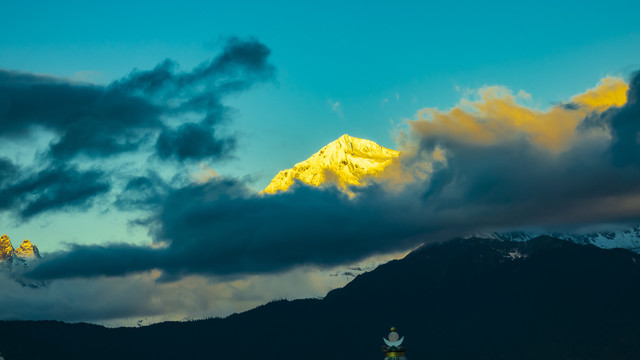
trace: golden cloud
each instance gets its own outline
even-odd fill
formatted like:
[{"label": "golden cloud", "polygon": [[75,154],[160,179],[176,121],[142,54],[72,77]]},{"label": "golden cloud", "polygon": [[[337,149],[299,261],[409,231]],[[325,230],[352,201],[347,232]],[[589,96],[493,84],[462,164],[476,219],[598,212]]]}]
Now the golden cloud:
[{"label": "golden cloud", "polygon": [[521,104],[530,100],[530,95],[522,91],[515,95],[510,89],[500,86],[483,87],[475,92],[478,98],[474,100],[464,99],[449,111],[442,111],[432,108],[426,108],[418,111],[416,119],[409,122],[411,128],[420,138],[435,139],[445,139],[483,146],[487,146],[522,138],[537,146],[555,152],[560,152],[570,147],[576,136],[576,130],[583,119],[590,113],[596,111],[603,111],[613,106],[620,106],[626,103],[626,93],[629,87],[621,78],[608,77],[601,80],[596,87],[573,97],[569,103],[558,104],[544,110],[537,109]]}]

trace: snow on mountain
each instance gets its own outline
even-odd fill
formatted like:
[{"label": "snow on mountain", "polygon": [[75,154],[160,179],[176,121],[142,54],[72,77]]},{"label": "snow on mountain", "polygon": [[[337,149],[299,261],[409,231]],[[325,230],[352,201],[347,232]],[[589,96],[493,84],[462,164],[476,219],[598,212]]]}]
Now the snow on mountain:
[{"label": "snow on mountain", "polygon": [[39,258],[41,257],[38,249],[37,246],[33,245],[28,239],[25,239],[20,246],[16,249],[15,250],[15,254],[20,257],[25,258],[31,259],[34,258]]},{"label": "snow on mountain", "polygon": [[370,140],[356,138],[345,134],[321,149],[306,160],[297,164],[291,169],[281,171],[274,177],[269,185],[265,188],[264,192],[271,194],[281,191],[286,191],[297,179],[309,185],[318,186],[329,183],[333,184],[342,189],[349,185],[365,185],[367,177],[379,174],[399,156],[400,152],[385,148]]},{"label": "snow on mountain", "polygon": [[468,237],[502,240],[521,241],[528,241],[539,236],[545,235],[569,241],[580,244],[591,244],[604,249],[619,248],[627,249],[635,252],[640,253],[640,225],[636,225],[621,229],[610,231],[597,232],[581,234],[575,234],[552,232],[526,232],[522,231],[506,232],[495,232],[480,234],[475,234]]},{"label": "snow on mountain", "polygon": [[28,240],[26,238],[18,248],[14,248],[8,236],[5,233],[0,239],[0,269],[8,273],[15,280],[24,286],[39,287],[45,284],[41,282],[31,282],[24,279],[23,278],[22,274],[30,269],[41,257],[38,248]]}]

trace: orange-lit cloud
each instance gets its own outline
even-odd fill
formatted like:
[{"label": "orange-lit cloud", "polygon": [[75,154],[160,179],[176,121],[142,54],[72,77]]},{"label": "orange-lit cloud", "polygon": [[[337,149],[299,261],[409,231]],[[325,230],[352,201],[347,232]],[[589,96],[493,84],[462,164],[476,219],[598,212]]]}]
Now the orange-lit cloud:
[{"label": "orange-lit cloud", "polygon": [[599,82],[598,86],[572,98],[573,102],[591,110],[605,110],[612,106],[621,106],[625,104],[627,100],[627,92],[629,88],[628,84],[621,79],[616,77],[606,77]]},{"label": "orange-lit cloud", "polygon": [[515,95],[511,90],[500,86],[484,87],[476,91],[477,99],[464,99],[453,108],[447,111],[442,111],[432,108],[426,108],[418,111],[417,118],[409,123],[411,127],[421,138],[451,140],[481,146],[485,146],[512,141],[521,138],[539,147],[555,152],[566,150],[575,140],[577,128],[586,115],[594,111],[602,111],[613,106],[622,106],[626,101],[627,84],[618,77],[606,77],[596,87],[573,97],[569,103],[555,105],[543,110],[527,106],[522,103],[530,101],[530,95],[521,91]]},{"label": "orange-lit cloud", "polygon": [[210,180],[219,176],[217,172],[205,163],[200,163],[199,172],[191,174],[191,180],[196,183],[201,184],[205,183]]}]

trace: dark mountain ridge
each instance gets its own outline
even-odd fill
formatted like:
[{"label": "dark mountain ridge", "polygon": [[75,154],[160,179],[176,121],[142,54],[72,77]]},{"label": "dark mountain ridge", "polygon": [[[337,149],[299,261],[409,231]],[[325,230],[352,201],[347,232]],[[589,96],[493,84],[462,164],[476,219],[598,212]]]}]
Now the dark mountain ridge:
[{"label": "dark mountain ridge", "polygon": [[390,262],[359,276],[343,288],[332,291],[323,299],[272,302],[249,311],[224,318],[186,322],[167,322],[139,328],[110,329],[95,325],[52,322],[0,321],[0,350],[7,360],[24,359],[212,359],[226,357],[237,359],[281,359],[291,357],[309,359],[382,359],[382,338],[393,324],[404,337],[408,359],[640,359],[640,255],[627,250],[618,249],[606,250],[589,245],[580,245],[549,237],[540,237],[527,242],[517,242],[483,239],[461,239],[422,247],[403,259]]}]

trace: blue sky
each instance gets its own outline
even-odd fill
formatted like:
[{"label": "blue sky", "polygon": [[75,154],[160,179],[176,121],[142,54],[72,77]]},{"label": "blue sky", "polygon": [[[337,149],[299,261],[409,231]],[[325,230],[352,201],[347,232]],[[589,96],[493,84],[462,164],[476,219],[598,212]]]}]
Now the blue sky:
[{"label": "blue sky", "polygon": [[[179,2],[155,1],[104,2],[100,1],[30,2],[8,0],[0,4],[0,111],[22,102],[24,117],[0,112],[2,151],[0,155],[0,180],[0,204],[0,233],[8,233],[15,245],[29,237],[45,253],[57,252],[39,276],[56,279],[61,303],[70,296],[82,299],[67,278],[107,276],[109,286],[135,287],[137,281],[145,282],[143,299],[171,293],[174,279],[187,288],[209,286],[203,291],[214,300],[204,308],[180,310],[205,316],[248,308],[273,297],[322,295],[326,284],[301,293],[286,287],[256,296],[250,305],[216,307],[214,294],[229,294],[226,303],[248,296],[237,288],[266,289],[215,277],[244,276],[247,282],[278,281],[274,272],[284,272],[296,281],[309,280],[310,269],[295,273],[301,265],[332,266],[415,247],[424,236],[460,236],[455,232],[530,227],[576,228],[587,225],[639,221],[638,207],[622,205],[639,203],[637,149],[622,133],[633,134],[636,107],[618,102],[594,105],[573,96],[598,87],[593,94],[607,94],[606,84],[631,83],[640,65],[639,2],[515,2],[331,1],[313,4],[293,1]],[[397,149],[399,132],[411,134],[429,159],[411,153],[405,165],[426,163],[431,172],[399,194],[389,194],[375,187],[368,188],[354,204],[329,191],[312,192],[304,187],[281,197],[263,198],[255,196],[279,170],[291,167],[345,133]],[[20,80],[81,95],[90,100],[111,94],[140,112],[122,115],[133,125],[120,124],[115,116],[113,126],[105,126],[105,137],[68,135],[93,121],[75,123],[57,113],[100,113],[84,102],[47,102],[58,95],[22,97]],[[212,133],[206,153],[184,156],[159,143],[178,144],[179,134],[202,134],[202,128]],[[456,120],[455,105],[483,132],[470,136],[445,125]],[[195,261],[183,258],[166,264],[168,254],[145,247],[150,244],[172,243],[169,249],[179,254],[211,256]],[[51,314],[51,319],[112,320],[115,316],[87,307],[85,315]],[[139,269],[114,268],[95,259],[125,258],[141,264]],[[130,319],[150,315],[123,300],[119,314]],[[316,218],[320,235],[309,236],[308,243],[297,243],[305,226],[313,226]],[[220,176],[203,185],[192,182],[210,167]],[[153,314],[159,320],[180,317],[169,305]],[[145,75],[168,76],[157,88],[139,79]],[[534,114],[529,127],[519,128],[514,114]],[[620,204],[594,215],[583,209],[586,203],[596,212],[605,200]],[[438,119],[423,118],[417,113],[424,108],[439,108]],[[372,222],[368,240],[352,240]],[[221,108],[225,112],[207,124],[206,116]],[[211,258],[228,265],[229,271],[206,261]],[[482,106],[491,105],[510,113],[493,113]],[[193,105],[203,99],[215,104],[208,108]],[[448,163],[434,154],[444,148]],[[335,222],[347,228],[346,232],[333,229]],[[550,121],[544,131],[535,121]],[[354,246],[344,247],[340,241],[352,241]],[[34,309],[43,306],[34,296]],[[198,72],[209,65],[212,73]]]}]

